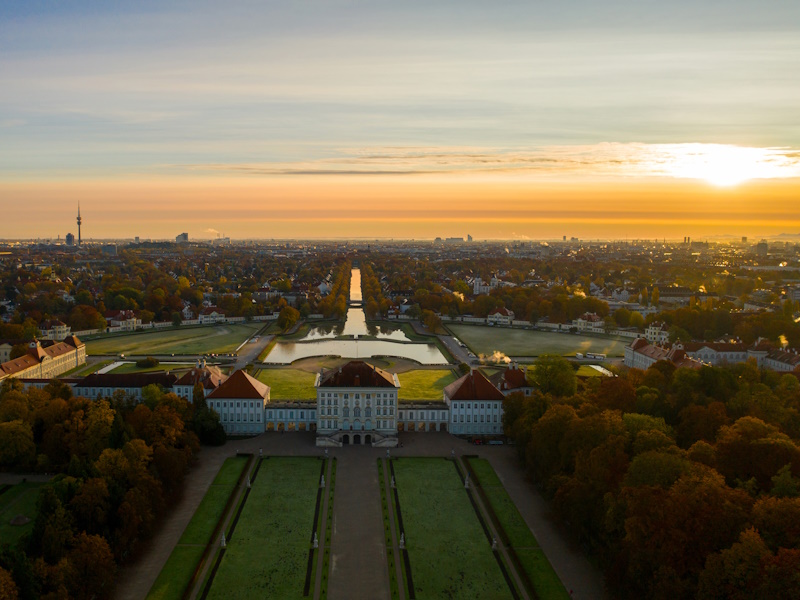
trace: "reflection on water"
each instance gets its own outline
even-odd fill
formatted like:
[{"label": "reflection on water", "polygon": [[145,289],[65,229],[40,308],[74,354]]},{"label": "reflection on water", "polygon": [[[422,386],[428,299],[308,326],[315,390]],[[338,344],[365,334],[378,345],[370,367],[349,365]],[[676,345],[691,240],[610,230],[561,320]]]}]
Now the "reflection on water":
[{"label": "reflection on water", "polygon": [[341,323],[330,323],[322,324],[312,327],[306,336],[301,340],[302,342],[319,340],[332,339],[343,337],[366,336],[374,337],[379,339],[406,342],[411,342],[410,338],[400,329],[392,325],[385,325],[377,326],[373,324],[367,324],[364,310],[356,308],[351,308],[347,311],[346,320],[343,327]]},{"label": "reflection on water", "polygon": [[[368,325],[362,308],[349,308],[344,325],[338,324],[323,324],[313,327],[301,340],[278,342],[263,362],[273,364],[287,364],[299,359],[315,356],[339,356],[347,358],[365,358],[375,356],[388,356],[408,358],[424,364],[447,364],[446,360],[435,344],[413,343],[400,328],[392,325]],[[360,269],[353,269],[351,273],[350,301],[362,301]],[[367,337],[375,339],[357,339]]]}]

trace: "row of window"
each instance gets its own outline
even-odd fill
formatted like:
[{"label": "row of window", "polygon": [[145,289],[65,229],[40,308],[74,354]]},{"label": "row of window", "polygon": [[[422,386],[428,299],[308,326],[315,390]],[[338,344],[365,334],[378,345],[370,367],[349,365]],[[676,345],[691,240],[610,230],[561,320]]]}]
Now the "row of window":
[{"label": "row of window", "polygon": [[[485,415],[486,419],[484,422],[484,415],[475,415],[474,423],[482,423],[486,422],[488,423],[492,422],[497,423],[498,421],[498,415],[497,414],[493,415]],[[461,414],[462,415],[453,415],[452,423],[458,422],[465,423],[465,415]],[[472,415],[468,414],[466,416],[466,422],[469,423],[473,422],[471,419]]]},{"label": "row of window", "polygon": [[[400,419],[407,419],[412,421],[416,418],[423,420],[429,419],[430,420],[437,420],[437,411],[431,411],[428,413],[422,410],[417,412],[414,411],[400,412]],[[438,420],[446,421],[448,417],[446,411],[441,411],[441,415]]]},{"label": "row of window", "polygon": [[489,402],[452,402],[452,408],[457,410],[460,409],[465,409],[469,410],[476,409],[484,409],[485,407],[491,409],[496,409],[500,407],[500,402],[493,403]]}]

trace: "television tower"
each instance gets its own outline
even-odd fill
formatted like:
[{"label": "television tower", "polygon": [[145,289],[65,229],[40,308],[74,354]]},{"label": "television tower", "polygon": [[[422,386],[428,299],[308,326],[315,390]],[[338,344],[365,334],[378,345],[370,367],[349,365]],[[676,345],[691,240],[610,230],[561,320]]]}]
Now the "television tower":
[{"label": "television tower", "polygon": [[78,234],[78,238],[77,245],[80,246],[81,242],[81,229],[82,219],[80,213],[80,205],[78,202],[78,213],[77,218]]}]

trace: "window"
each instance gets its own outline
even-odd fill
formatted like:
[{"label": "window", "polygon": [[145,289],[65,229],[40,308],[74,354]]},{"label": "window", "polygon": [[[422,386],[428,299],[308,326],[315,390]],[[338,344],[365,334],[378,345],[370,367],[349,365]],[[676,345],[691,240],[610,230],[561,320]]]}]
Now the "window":
[{"label": "window", "polygon": [[470,423],[471,421],[471,415],[468,414],[467,417],[467,423]]},{"label": "window", "polygon": [[460,415],[460,422],[463,423],[464,421],[464,415],[462,415],[464,414]]},{"label": "window", "polygon": [[371,409],[372,408],[368,407],[366,408],[365,409],[365,417],[370,417],[371,415]]},{"label": "window", "polygon": [[354,396],[354,398],[358,400],[359,398],[360,400],[360,394],[356,393]]}]

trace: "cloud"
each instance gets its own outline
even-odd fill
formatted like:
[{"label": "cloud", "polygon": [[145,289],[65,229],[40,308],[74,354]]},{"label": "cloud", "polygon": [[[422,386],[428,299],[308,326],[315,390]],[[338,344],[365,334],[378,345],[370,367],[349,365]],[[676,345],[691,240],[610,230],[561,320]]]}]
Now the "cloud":
[{"label": "cloud", "polygon": [[196,171],[211,171],[270,176],[295,175],[353,176],[488,173],[554,176],[625,177],[666,177],[707,180],[719,184],[735,183],[749,179],[800,178],[800,152],[793,148],[762,148],[715,144],[691,143],[675,144],[601,143],[592,145],[550,146],[526,149],[459,147],[374,147],[341,149],[336,156],[301,162],[288,162],[173,165],[174,168]]}]

